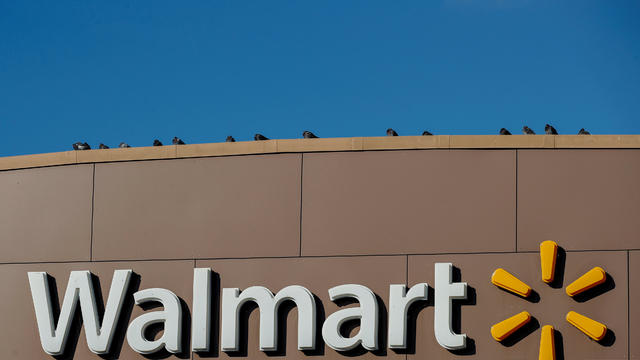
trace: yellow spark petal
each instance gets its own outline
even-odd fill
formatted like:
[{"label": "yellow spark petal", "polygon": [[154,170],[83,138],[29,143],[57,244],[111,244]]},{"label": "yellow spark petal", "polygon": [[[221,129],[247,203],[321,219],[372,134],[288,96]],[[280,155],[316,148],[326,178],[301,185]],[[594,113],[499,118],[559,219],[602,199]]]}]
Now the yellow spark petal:
[{"label": "yellow spark petal", "polygon": [[502,268],[499,268],[494,271],[491,278],[491,281],[493,284],[506,290],[519,295],[525,297],[529,296],[532,290],[531,287],[526,284]]},{"label": "yellow spark petal", "polygon": [[606,280],[606,272],[600,267],[595,267],[589,271],[576,280],[566,287],[566,293],[570,296],[574,296],[592,288],[605,282]]},{"label": "yellow spark petal", "polygon": [[539,360],[555,360],[554,330],[552,326],[546,325],[542,327],[540,343],[539,356]]},{"label": "yellow spark petal", "polygon": [[493,338],[497,341],[502,341],[508,337],[531,320],[531,315],[526,311],[524,311],[500,322],[496,324],[491,327],[491,334]]},{"label": "yellow spark petal", "polygon": [[549,283],[553,281],[554,277],[558,246],[556,242],[548,240],[540,243],[540,253],[541,269],[542,279],[545,283]]},{"label": "yellow spark petal", "polygon": [[566,320],[571,324],[593,339],[597,341],[602,340],[605,336],[607,331],[607,327],[605,325],[573,311],[571,311],[566,315]]}]

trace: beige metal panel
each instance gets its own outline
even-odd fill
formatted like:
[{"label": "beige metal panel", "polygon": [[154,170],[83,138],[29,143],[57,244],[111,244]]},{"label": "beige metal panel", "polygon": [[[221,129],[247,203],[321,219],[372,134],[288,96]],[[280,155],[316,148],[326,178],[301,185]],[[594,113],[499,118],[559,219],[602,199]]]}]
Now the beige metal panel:
[{"label": "beige metal panel", "polygon": [[107,162],[118,161],[141,160],[175,158],[176,156],[176,145],[168,145],[166,146],[138,147],[124,148],[101,149],[77,151],[77,162],[80,163]]},{"label": "beige metal panel", "polygon": [[221,143],[197,144],[182,145],[177,147],[177,157],[181,158],[190,157],[202,157],[211,156],[234,155],[274,153],[276,153],[277,147],[276,140],[265,140],[263,141],[253,141]]},{"label": "beige metal panel", "polygon": [[299,254],[300,179],[301,155],[297,154],[189,159],[103,164],[96,164],[95,203],[93,257],[99,260],[156,259],[275,256],[290,256]]},{"label": "beige metal panel", "polygon": [[[341,308],[329,300],[328,289],[334,286],[345,284],[359,284],[369,287],[384,303],[379,303],[381,310],[380,327],[386,329],[386,317],[388,302],[389,284],[405,284],[406,274],[406,257],[400,256],[370,257],[269,259],[197,261],[196,267],[210,267],[218,276],[218,288],[233,287],[244,289],[250,286],[259,285],[267,287],[274,293],[289,285],[300,285],[309,289],[316,297],[319,313],[317,334],[319,337],[317,351],[309,353],[309,358],[318,357],[324,359],[342,359],[346,357],[323,345],[320,327],[326,316]],[[293,308],[281,325],[285,325],[286,332],[285,351],[278,351],[275,355],[290,359],[301,359],[306,356],[297,349],[297,311]],[[259,351],[258,343],[259,335],[259,315],[256,308],[249,314],[247,330],[241,330],[241,334],[248,331],[248,345],[238,355],[243,355],[249,359],[265,359],[269,357],[263,352]],[[373,359],[381,356],[393,359],[404,359],[405,356],[386,349],[386,333],[382,331],[382,348],[373,354],[360,349],[346,354],[352,356],[357,355],[363,359]],[[214,331],[212,344],[219,345],[219,331]],[[219,351],[213,351],[220,358],[230,358],[229,354]],[[219,302],[213,305],[215,309],[220,306]],[[213,329],[218,329],[218,325],[213,325]],[[201,358],[195,354],[196,359]]]},{"label": "beige metal panel", "polygon": [[287,139],[277,140],[277,152],[306,152],[329,151],[340,151],[363,150],[363,138],[315,138],[313,139]]},{"label": "beige metal panel", "polygon": [[627,249],[640,248],[640,220],[640,156],[640,150],[519,150],[518,155],[518,250],[536,250],[540,239],[551,239],[563,244],[568,249]]},{"label": "beige metal panel", "polygon": [[[105,358],[122,360],[145,359],[142,355],[135,353],[126,342],[125,335],[127,324],[133,319],[145,312],[142,308],[133,304],[133,291],[157,287],[169,289],[182,299],[187,308],[190,309],[192,300],[193,261],[155,261],[153,262],[117,262],[87,263],[0,265],[0,284],[6,289],[12,289],[3,293],[3,300],[0,309],[0,316],[3,320],[3,324],[0,328],[0,336],[3,340],[0,349],[0,358],[21,360],[44,359],[54,359],[43,351],[40,342],[33,304],[27,275],[28,271],[44,271],[54,278],[59,301],[61,307],[70,272],[74,270],[89,270],[98,278],[102,297],[98,302],[103,304],[107,300],[114,269],[132,269],[134,273],[123,308],[118,328],[113,343],[113,352]],[[75,323],[68,342],[69,356],[62,359],[102,359],[89,351],[83,329],[78,332],[80,323]],[[189,327],[185,327],[183,347],[187,352],[179,357],[170,355],[169,359],[190,358]],[[185,324],[189,324],[190,316],[184,313]],[[148,309],[148,311],[161,310],[157,308]],[[78,307],[77,315],[81,314]]]},{"label": "beige metal panel", "polygon": [[2,251],[0,251],[0,262],[20,262],[89,260],[90,255],[93,169],[93,165],[74,165],[57,167],[29,169],[0,172],[0,235],[2,239]]},{"label": "beige metal panel", "polygon": [[76,151],[64,151],[66,152],[49,153],[29,155],[14,156],[4,157],[0,157],[0,170],[4,170],[50,166],[72,164],[76,163]]},{"label": "beige metal panel", "polygon": [[[454,309],[454,329],[468,335],[469,349],[456,353],[441,348],[436,341],[433,331],[433,301],[427,302],[427,306],[417,314],[416,327],[415,353],[409,354],[409,359],[458,359],[462,358],[485,359],[538,359],[540,339],[540,327],[551,324],[561,335],[556,339],[556,349],[563,354],[555,359],[577,360],[590,359],[625,359],[627,355],[627,278],[626,252],[569,252],[561,256],[555,278],[563,280],[550,286],[541,280],[539,253],[435,255],[431,256],[409,256],[409,285],[425,281],[434,286],[434,262],[451,262],[459,271],[459,281],[467,282],[470,301],[458,303]],[[532,302],[495,287],[490,280],[492,272],[500,266],[531,286],[536,293]],[[567,297],[564,287],[595,266],[602,266],[608,274],[608,281],[577,299]],[[522,311],[528,311],[534,319],[531,324],[513,335],[502,344],[495,341],[490,334],[490,326]],[[592,340],[565,320],[566,313],[572,310],[606,324],[610,331],[601,344]]]},{"label": "beige metal panel", "polygon": [[386,137],[367,137],[363,138],[363,150],[415,149],[445,148],[449,148],[450,136],[446,135],[436,135],[434,136],[408,136]]},{"label": "beige metal panel", "polygon": [[557,148],[640,148],[640,135],[591,135],[587,136],[583,135],[561,135],[556,137],[555,146]]},{"label": "beige metal panel", "polygon": [[302,255],[379,254],[501,251],[513,251],[515,247],[515,152],[511,150],[496,150],[474,151],[425,150],[413,151],[305,154],[303,170]]},{"label": "beige metal panel", "polygon": [[450,137],[450,148],[467,148],[471,149],[486,148],[553,148],[555,143],[556,136],[546,135],[513,135],[509,136],[499,135],[459,135]]}]

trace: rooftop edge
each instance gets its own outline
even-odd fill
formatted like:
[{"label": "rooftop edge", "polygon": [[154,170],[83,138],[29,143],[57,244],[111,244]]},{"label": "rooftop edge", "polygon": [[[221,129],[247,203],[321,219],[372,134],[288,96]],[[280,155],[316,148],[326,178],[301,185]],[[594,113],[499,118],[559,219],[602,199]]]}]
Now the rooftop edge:
[{"label": "rooftop edge", "polygon": [[212,143],[195,144],[87,150],[0,157],[0,170],[10,170],[61,165],[144,160],[260,154],[384,150],[443,149],[640,149],[640,135],[461,135],[437,135],[431,136],[365,137],[341,138],[295,139],[281,139],[258,141]]}]

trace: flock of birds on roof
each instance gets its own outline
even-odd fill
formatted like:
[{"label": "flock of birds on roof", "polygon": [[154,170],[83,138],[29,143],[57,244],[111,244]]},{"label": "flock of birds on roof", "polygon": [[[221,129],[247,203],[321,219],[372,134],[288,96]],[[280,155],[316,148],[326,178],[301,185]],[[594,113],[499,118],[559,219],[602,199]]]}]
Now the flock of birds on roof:
[{"label": "flock of birds on roof", "polygon": [[[90,150],[91,148],[87,142],[77,142],[72,145],[74,150]],[[558,133],[554,127],[546,123],[545,128],[545,134],[550,135],[558,135]],[[319,137],[310,131],[304,131],[301,136],[306,139],[315,138]],[[522,129],[523,134],[528,135],[535,135],[535,132],[526,125]],[[270,139],[260,133],[254,135],[254,140],[256,141],[269,140]],[[181,139],[175,136],[172,140],[172,145],[183,145],[186,143]],[[386,130],[386,136],[398,136],[397,132],[390,128]],[[512,135],[510,131],[505,128],[501,128],[499,132],[500,135]],[[578,131],[578,135],[590,135],[590,133],[583,128]],[[163,144],[160,140],[156,139],[153,142],[153,146],[163,146]],[[127,143],[121,142],[118,148],[127,148],[131,147]],[[235,142],[236,140],[231,136],[227,136],[226,142]],[[110,149],[107,145],[100,143],[99,145],[99,149]],[[424,131],[421,136],[429,136],[434,135],[428,131]]]}]

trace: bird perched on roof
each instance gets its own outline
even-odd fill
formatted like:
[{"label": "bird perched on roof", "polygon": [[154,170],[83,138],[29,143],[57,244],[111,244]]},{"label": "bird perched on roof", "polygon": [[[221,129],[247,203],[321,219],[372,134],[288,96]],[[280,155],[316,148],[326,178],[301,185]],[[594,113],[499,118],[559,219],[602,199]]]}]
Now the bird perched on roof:
[{"label": "bird perched on roof", "polygon": [[307,139],[312,138],[318,138],[318,136],[317,136],[310,131],[304,131],[302,134],[303,138]]},{"label": "bird perched on roof", "polygon": [[268,138],[263,135],[258,133],[254,135],[254,140],[258,141],[263,140],[269,140],[269,138]]},{"label": "bird perched on roof", "polygon": [[162,142],[157,139],[156,138],[153,142],[153,146],[163,146]]},{"label": "bird perched on roof", "polygon": [[390,128],[386,130],[386,135],[389,136],[398,136],[398,135],[395,130],[394,130]]},{"label": "bird perched on roof", "polygon": [[527,126],[524,126],[522,130],[523,132],[523,134],[530,135],[535,135],[535,132]]},{"label": "bird perched on roof", "polygon": [[546,124],[545,127],[545,133],[548,135],[558,135],[558,133],[554,127],[548,124]]},{"label": "bird perched on roof", "polygon": [[85,142],[77,142],[73,144],[72,145],[73,149],[76,150],[90,150],[91,148],[89,144]]},{"label": "bird perched on roof", "polygon": [[499,132],[500,135],[512,135],[510,131],[505,128],[501,128]]},{"label": "bird perched on roof", "polygon": [[225,141],[228,142],[235,142],[236,140],[231,136],[227,136]]},{"label": "bird perched on roof", "polygon": [[174,137],[172,140],[172,144],[175,145],[184,145],[185,143],[179,138],[178,137]]},{"label": "bird perched on roof", "polygon": [[130,147],[129,144],[125,143],[126,142],[121,142],[119,145],[120,148],[128,148]]},{"label": "bird perched on roof", "polygon": [[591,135],[590,132],[589,132],[583,128],[581,128],[578,133],[578,135]]},{"label": "bird perched on roof", "polygon": [[99,149],[109,149],[109,146],[106,145],[102,143],[99,144]]},{"label": "bird perched on roof", "polygon": [[422,136],[430,136],[434,135],[430,132],[425,130],[424,132],[423,130]]}]

